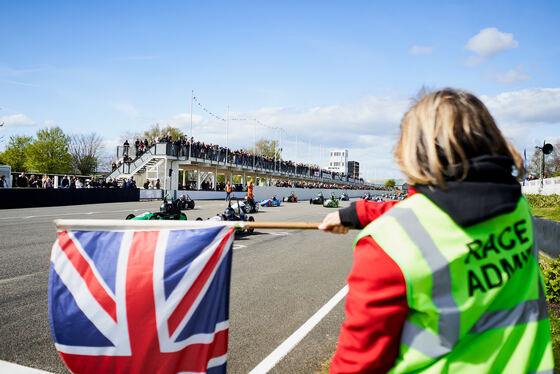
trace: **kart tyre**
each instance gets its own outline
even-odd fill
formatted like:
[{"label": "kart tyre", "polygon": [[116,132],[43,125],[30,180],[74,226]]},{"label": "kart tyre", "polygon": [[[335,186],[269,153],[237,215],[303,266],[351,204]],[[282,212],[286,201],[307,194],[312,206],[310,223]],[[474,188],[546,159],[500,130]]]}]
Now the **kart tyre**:
[{"label": "kart tyre", "polygon": [[313,200],[311,198],[309,201],[310,204],[313,204]]},{"label": "kart tyre", "polygon": [[130,214],[124,219],[126,220],[130,220],[136,217],[135,216],[134,214]]},{"label": "kart tyre", "polygon": [[[254,217],[249,217],[248,220],[249,222],[253,222],[255,221]],[[250,234],[254,232],[254,228],[250,228],[252,229],[248,229],[247,232]]]},{"label": "kart tyre", "polygon": [[195,205],[195,202],[194,201],[190,201],[188,204],[188,206],[190,209],[194,209]]},{"label": "kart tyre", "polygon": [[200,217],[198,217],[197,216],[196,221],[202,221],[204,220]]}]

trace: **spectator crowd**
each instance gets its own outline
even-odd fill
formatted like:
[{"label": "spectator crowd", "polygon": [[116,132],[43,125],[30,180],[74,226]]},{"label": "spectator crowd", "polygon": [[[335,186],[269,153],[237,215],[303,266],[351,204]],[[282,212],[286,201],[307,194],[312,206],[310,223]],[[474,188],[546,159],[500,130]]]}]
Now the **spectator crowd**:
[{"label": "spectator crowd", "polygon": [[[198,141],[194,142],[194,138],[183,137],[175,139],[168,135],[161,138],[157,137],[152,141],[137,139],[134,142],[134,149],[133,151],[127,139],[123,145],[123,151],[118,161],[112,162],[112,169],[115,169],[124,163],[129,163],[140,157],[154,145],[160,143],[166,143],[166,154],[174,156],[185,157],[189,157],[189,148],[191,157],[220,162],[225,162],[241,166],[246,166],[289,173],[297,175],[312,177],[319,177],[341,181],[348,181],[349,178],[345,174],[322,169],[319,166],[302,163],[296,163],[292,161],[280,160],[264,155],[255,155],[251,151],[242,149],[234,150],[214,144],[208,144]],[[355,181],[364,182],[361,178]]]}]

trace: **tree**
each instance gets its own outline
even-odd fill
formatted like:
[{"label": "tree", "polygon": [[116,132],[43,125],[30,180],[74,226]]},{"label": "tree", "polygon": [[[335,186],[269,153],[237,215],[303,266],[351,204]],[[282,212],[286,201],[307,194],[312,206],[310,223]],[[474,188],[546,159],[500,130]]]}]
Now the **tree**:
[{"label": "tree", "polygon": [[3,162],[11,167],[13,171],[24,171],[27,157],[28,151],[29,146],[33,138],[28,136],[20,136],[16,135],[14,136],[10,136],[10,140],[6,149],[1,156]]},{"label": "tree", "polygon": [[145,138],[149,141],[154,141],[156,137],[160,138],[167,135],[171,136],[172,139],[176,139],[181,138],[185,136],[183,132],[179,129],[168,125],[166,127],[160,128],[159,124],[156,123],[153,127],[148,130],[144,131],[143,136]]},{"label": "tree", "polygon": [[54,128],[39,130],[36,135],[36,139],[28,146],[27,157],[25,164],[30,171],[35,171],[43,173],[67,173],[72,171],[72,157],[69,152],[70,137],[63,132],[59,127],[52,127]]},{"label": "tree", "polygon": [[95,133],[91,133],[89,134],[78,134],[72,135],[70,139],[69,152],[72,157],[72,166],[80,175],[88,175],[93,174],[98,170],[100,152],[103,150],[102,138]]},{"label": "tree", "polygon": [[268,157],[273,158],[276,156],[277,159],[280,159],[280,149],[278,146],[278,140],[271,140],[261,139],[257,141],[255,148],[257,155],[264,155]]},{"label": "tree", "polygon": [[[560,144],[555,144],[552,153],[548,155],[545,155],[545,162],[544,175],[547,177],[551,177],[560,174]],[[536,149],[532,156],[527,162],[526,168],[528,173],[534,174],[536,177],[541,178],[542,158],[542,152],[540,149]]]},{"label": "tree", "polygon": [[394,188],[396,184],[395,180],[393,179],[389,179],[385,182],[384,186],[388,188]]}]

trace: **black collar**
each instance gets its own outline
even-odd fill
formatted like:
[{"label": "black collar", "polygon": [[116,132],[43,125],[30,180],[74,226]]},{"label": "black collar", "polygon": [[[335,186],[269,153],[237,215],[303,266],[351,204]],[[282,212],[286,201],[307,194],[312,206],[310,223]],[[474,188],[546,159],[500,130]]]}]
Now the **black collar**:
[{"label": "black collar", "polygon": [[[458,224],[464,228],[486,220],[498,215],[513,211],[516,207],[521,196],[521,186],[512,175],[513,160],[505,156],[482,156],[469,160],[468,175],[464,181],[458,182],[453,180],[447,181],[446,189],[442,191],[439,187],[424,185],[414,185],[415,189],[426,196],[443,210]],[[457,170],[459,175],[461,170]]]}]

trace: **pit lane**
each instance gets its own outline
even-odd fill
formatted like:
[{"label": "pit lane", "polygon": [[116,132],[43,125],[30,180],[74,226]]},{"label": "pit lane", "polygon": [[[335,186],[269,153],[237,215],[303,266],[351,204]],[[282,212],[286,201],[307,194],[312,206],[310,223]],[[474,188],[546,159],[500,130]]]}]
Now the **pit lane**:
[{"label": "pit lane", "polygon": [[[230,332],[228,362],[228,373],[247,373],[252,369],[297,329],[343,287],[352,262],[352,242],[356,233],[342,236],[307,230],[258,230],[252,235],[235,240],[230,301]],[[128,213],[138,214],[159,209],[160,201],[151,201],[40,208],[0,210],[0,359],[31,367],[59,373],[67,372],[52,343],[47,311],[47,286],[50,251],[56,237],[53,218],[123,219]],[[319,370],[321,363],[329,359],[335,349],[340,325],[343,319],[343,303],[341,302],[283,359],[270,371],[278,373],[312,373]],[[319,221],[332,210],[303,201],[298,203],[283,203],[281,207],[265,207],[253,217],[258,221]],[[189,219],[208,218],[223,211],[226,203],[217,200],[203,201],[198,200],[194,210],[185,211]],[[350,202],[341,202],[341,207],[348,206]]]}]

